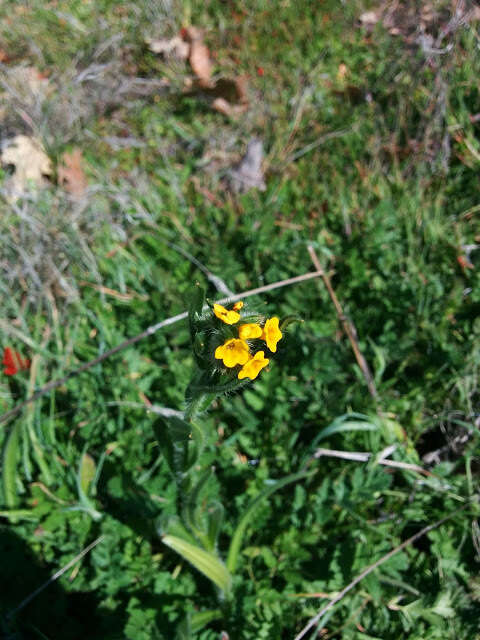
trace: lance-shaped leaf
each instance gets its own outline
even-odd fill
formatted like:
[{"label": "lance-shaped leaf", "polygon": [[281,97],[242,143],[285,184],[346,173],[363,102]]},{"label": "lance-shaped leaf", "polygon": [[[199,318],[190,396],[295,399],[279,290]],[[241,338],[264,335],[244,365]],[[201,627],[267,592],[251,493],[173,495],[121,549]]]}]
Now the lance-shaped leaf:
[{"label": "lance-shaped leaf", "polygon": [[96,509],[93,501],[89,496],[92,485],[96,477],[96,464],[92,457],[84,450],[84,452],[81,457],[76,479],[77,481],[77,488],[79,496],[79,501],[78,508],[88,512],[91,517],[95,520],[99,520],[103,515]]},{"label": "lance-shaped leaf", "polygon": [[251,518],[258,504],[274,492],[287,485],[310,475],[308,472],[303,471],[288,476],[276,482],[261,492],[249,505],[245,511],[236,528],[231,541],[227,561],[227,568],[232,574],[235,572],[242,543],[245,532]]},{"label": "lance-shaped leaf", "polygon": [[291,314],[286,316],[281,319],[279,328],[282,332],[283,331],[291,324],[295,322],[303,322],[303,319],[299,316],[295,314]]},{"label": "lance-shaped leaf", "polygon": [[223,522],[224,512],[225,511],[223,506],[220,502],[216,501],[208,506],[207,514],[208,528],[207,534],[209,543],[209,547],[213,550],[216,546],[219,533]]},{"label": "lance-shaped leaf", "polygon": [[156,438],[170,468],[173,474],[184,474],[196,461],[203,441],[202,436],[199,432],[199,428],[175,416],[165,417],[161,416],[153,425]]},{"label": "lance-shaped leaf", "polygon": [[82,456],[79,469],[79,475],[78,480],[80,488],[84,495],[88,498],[91,484],[95,477],[96,473],[96,467],[95,462],[89,454],[85,452]]},{"label": "lance-shaped leaf", "polygon": [[200,320],[205,299],[205,292],[203,288],[198,285],[190,291],[188,296],[189,300],[188,315],[190,332],[192,344],[193,344],[198,330],[198,321]]},{"label": "lance-shaped leaf", "polygon": [[3,466],[2,473],[4,501],[7,507],[11,508],[16,506],[17,502],[16,482],[19,441],[20,422],[18,420],[14,425],[7,439],[3,455]]},{"label": "lance-shaped leaf", "polygon": [[225,594],[230,593],[231,583],[231,575],[221,560],[215,555],[178,537],[167,535],[162,538],[163,543],[174,550],[216,585]]},{"label": "lance-shaped leaf", "polygon": [[326,427],[318,433],[311,446],[315,447],[318,442],[334,434],[349,431],[373,431],[378,429],[378,425],[376,424],[366,415],[358,413],[351,413],[347,414],[343,414],[335,419]]}]

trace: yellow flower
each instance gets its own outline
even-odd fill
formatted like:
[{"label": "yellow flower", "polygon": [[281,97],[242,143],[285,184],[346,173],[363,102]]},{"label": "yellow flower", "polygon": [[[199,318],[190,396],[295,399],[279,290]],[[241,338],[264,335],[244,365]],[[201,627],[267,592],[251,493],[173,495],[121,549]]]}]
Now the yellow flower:
[{"label": "yellow flower", "polygon": [[277,349],[277,345],[278,341],[282,338],[282,333],[279,328],[279,317],[274,317],[267,320],[264,327],[262,337],[266,342],[269,350],[275,353]]},{"label": "yellow flower", "polygon": [[265,368],[269,363],[269,359],[264,358],[264,351],[258,351],[242,368],[238,374],[238,378],[242,379],[247,377],[253,380],[257,377],[261,369]]},{"label": "yellow flower", "polygon": [[215,358],[218,359],[223,360],[224,365],[230,368],[234,367],[237,365],[245,365],[248,361],[250,357],[249,349],[247,344],[244,340],[238,339],[229,339],[222,345],[218,347],[215,352]]},{"label": "yellow flower", "polygon": [[259,324],[253,323],[243,324],[239,326],[239,335],[240,339],[245,340],[259,338],[262,336],[262,329]]},{"label": "yellow flower", "polygon": [[242,309],[244,305],[243,301],[237,301],[232,307],[234,311],[238,311]]},{"label": "yellow flower", "polygon": [[225,323],[231,325],[237,323],[240,319],[240,314],[235,311],[228,310],[220,304],[213,304],[213,311],[216,317],[223,321]]}]

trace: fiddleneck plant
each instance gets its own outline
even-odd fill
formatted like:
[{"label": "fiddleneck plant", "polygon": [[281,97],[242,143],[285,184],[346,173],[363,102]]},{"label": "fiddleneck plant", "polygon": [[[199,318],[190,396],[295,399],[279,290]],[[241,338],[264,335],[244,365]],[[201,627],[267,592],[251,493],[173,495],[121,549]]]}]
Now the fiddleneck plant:
[{"label": "fiddleneck plant", "polygon": [[211,454],[202,457],[202,453],[211,439],[200,417],[217,396],[235,391],[255,381],[261,372],[270,364],[271,354],[275,354],[285,326],[295,318],[291,315],[281,321],[277,316],[267,317],[250,308],[241,301],[226,306],[216,303],[205,302],[204,291],[198,287],[192,295],[189,313],[189,324],[195,371],[186,391],[186,409],[182,418],[176,416],[159,418],[154,425],[156,438],[176,485],[176,514],[159,518],[158,529],[162,541],[207,577],[217,587],[219,609],[201,613],[199,619],[187,616],[179,629],[178,638],[189,637],[189,633],[201,623],[218,618],[228,618],[232,592],[232,576],[236,569],[247,527],[258,504],[279,488],[303,478],[308,474],[305,470],[288,476],[270,484],[246,509],[233,531],[225,562],[218,550],[217,543],[225,509],[218,500],[209,500],[207,493],[209,480],[214,471],[211,465]]}]

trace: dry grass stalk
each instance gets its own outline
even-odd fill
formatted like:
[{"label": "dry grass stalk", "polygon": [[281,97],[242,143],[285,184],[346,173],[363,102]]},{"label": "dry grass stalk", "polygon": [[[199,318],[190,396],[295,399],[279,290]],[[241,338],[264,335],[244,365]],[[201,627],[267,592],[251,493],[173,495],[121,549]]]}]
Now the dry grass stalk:
[{"label": "dry grass stalk", "polygon": [[361,351],[358,344],[356,329],[352,321],[347,318],[331,284],[329,276],[323,271],[319,260],[312,246],[308,246],[308,250],[313,263],[318,272],[321,272],[321,276],[336,310],[338,317],[347,336],[351,344],[355,357],[365,379],[369,392],[374,399],[378,401],[378,393],[373,378],[366,360]]}]

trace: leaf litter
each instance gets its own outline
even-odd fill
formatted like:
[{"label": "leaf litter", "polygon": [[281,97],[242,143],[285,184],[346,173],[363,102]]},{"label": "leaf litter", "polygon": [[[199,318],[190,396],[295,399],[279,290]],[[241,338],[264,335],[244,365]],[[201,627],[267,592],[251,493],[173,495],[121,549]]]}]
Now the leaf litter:
[{"label": "leaf litter", "polygon": [[82,154],[81,149],[77,148],[69,152],[65,152],[62,157],[62,160],[58,167],[58,183],[69,193],[74,197],[81,197],[85,192],[88,185],[86,176],[82,164]]},{"label": "leaf litter", "polygon": [[13,173],[6,181],[6,187],[7,197],[12,200],[15,200],[29,190],[32,185],[37,187],[42,186],[46,186],[53,173],[52,164],[43,147],[42,143],[36,138],[23,135],[18,135],[8,141],[0,156],[1,164],[6,167],[13,167]]},{"label": "leaf litter", "polygon": [[246,152],[241,161],[229,171],[230,184],[233,191],[237,193],[243,193],[255,188],[264,191],[266,186],[262,169],[262,165],[264,157],[263,142],[258,138],[251,138],[248,143]]}]

